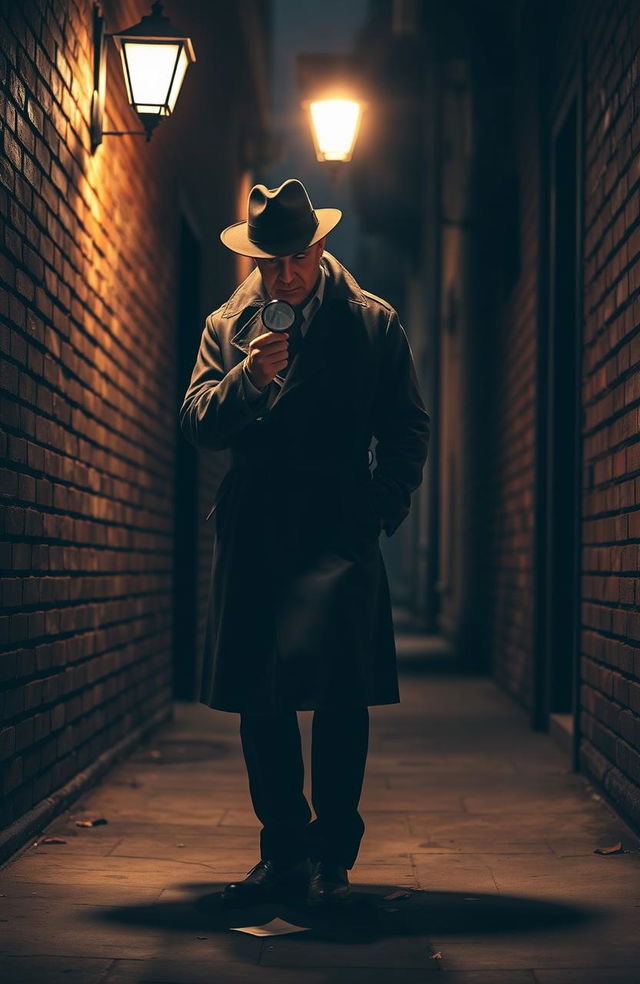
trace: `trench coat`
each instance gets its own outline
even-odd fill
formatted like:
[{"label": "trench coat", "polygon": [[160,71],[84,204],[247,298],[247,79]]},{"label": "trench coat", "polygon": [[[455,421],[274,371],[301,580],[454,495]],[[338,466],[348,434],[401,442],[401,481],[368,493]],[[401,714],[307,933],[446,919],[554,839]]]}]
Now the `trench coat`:
[{"label": "trench coat", "polygon": [[[411,494],[420,484],[429,444],[430,418],[421,397],[409,342],[395,310],[384,300],[360,288],[348,270],[326,251],[321,261],[327,274],[323,299],[284,378],[276,377],[255,405],[247,400],[242,383],[242,365],[253,337],[266,331],[259,316],[266,297],[258,268],[253,271],[226,303],[206,318],[197,357],[179,415],[183,434],[195,447],[230,451],[230,467],[218,488],[209,518],[215,527],[199,702],[222,711],[272,713],[285,706],[303,710],[351,702],[366,706],[400,702],[388,580],[378,540],[383,530],[390,537],[409,513]],[[374,471],[370,468],[372,435],[377,439]]]}]

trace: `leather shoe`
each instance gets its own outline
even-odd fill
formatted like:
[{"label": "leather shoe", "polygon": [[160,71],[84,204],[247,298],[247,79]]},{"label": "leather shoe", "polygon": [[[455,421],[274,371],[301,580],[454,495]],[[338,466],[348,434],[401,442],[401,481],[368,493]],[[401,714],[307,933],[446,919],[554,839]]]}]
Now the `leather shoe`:
[{"label": "leather shoe", "polygon": [[341,901],[350,898],[350,887],[346,868],[334,862],[326,861],[313,861],[311,868],[311,875],[307,900],[310,905],[328,902]]},{"label": "leather shoe", "polygon": [[305,858],[296,862],[284,862],[271,859],[262,859],[247,873],[247,877],[240,881],[227,884],[220,897],[225,904],[243,906],[271,900],[280,890],[307,887],[309,878],[309,860]]}]

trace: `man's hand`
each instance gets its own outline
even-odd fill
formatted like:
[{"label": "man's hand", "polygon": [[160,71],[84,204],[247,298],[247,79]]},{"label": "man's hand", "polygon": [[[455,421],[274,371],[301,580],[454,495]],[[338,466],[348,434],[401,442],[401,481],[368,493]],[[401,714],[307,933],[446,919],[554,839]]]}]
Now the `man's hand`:
[{"label": "man's hand", "polygon": [[264,388],[288,362],[288,333],[268,331],[251,340],[247,357],[246,366],[251,382],[260,389]]}]

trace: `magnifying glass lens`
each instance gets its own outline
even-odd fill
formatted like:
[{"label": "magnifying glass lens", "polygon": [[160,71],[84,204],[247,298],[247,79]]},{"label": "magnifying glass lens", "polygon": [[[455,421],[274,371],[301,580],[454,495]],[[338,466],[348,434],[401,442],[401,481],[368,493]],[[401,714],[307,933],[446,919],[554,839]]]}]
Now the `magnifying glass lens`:
[{"label": "magnifying glass lens", "polygon": [[287,330],[294,324],[295,318],[295,310],[288,302],[279,300],[272,300],[265,305],[261,314],[263,324],[270,330],[278,332]]}]

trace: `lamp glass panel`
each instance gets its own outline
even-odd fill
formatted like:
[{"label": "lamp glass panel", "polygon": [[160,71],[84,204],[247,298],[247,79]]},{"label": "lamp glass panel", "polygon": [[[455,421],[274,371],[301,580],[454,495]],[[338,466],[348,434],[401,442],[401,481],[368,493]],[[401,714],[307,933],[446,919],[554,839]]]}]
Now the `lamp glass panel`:
[{"label": "lamp glass panel", "polygon": [[355,100],[332,99],[311,102],[309,106],[320,159],[342,161],[350,159],[352,153],[360,117],[361,105]]},{"label": "lamp glass panel", "polygon": [[153,113],[164,115],[163,110],[167,102],[174,66],[182,46],[177,43],[149,43],[123,40],[122,46],[123,60],[126,59],[131,87],[130,98],[138,112]]},{"label": "lamp glass panel", "polygon": [[174,79],[168,99],[168,104],[170,112],[172,113],[189,63],[184,45],[182,44]]}]

